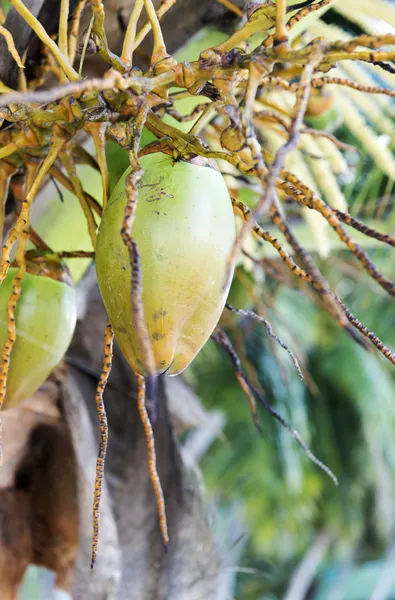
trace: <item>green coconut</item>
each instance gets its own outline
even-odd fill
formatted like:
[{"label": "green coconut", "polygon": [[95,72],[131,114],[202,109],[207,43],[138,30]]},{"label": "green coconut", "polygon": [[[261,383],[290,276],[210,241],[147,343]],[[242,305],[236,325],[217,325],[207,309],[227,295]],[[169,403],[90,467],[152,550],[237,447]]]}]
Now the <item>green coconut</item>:
[{"label": "green coconut", "polygon": [[[142,293],[145,321],[154,355],[156,374],[176,375],[184,370],[206,342],[216,325],[223,310],[231,280],[225,284],[227,262],[235,237],[235,225],[230,197],[222,176],[211,161],[202,161],[198,164],[182,161],[175,161],[167,155],[157,153],[142,157],[141,162],[144,173],[139,185],[137,210],[131,233],[138,245],[141,257]],[[131,170],[127,170],[115,188],[103,215],[98,234],[96,252],[97,277],[103,300],[117,340],[123,353],[134,370],[145,376],[142,353],[138,342],[132,310],[131,293],[132,276],[129,255],[120,234],[126,204],[125,179]]]},{"label": "green coconut", "polygon": [[[14,406],[33,395],[63,357],[71,341],[76,323],[76,304],[75,291],[66,268],[54,254],[44,259],[39,253],[27,263],[28,272],[24,275],[21,285],[22,292],[17,304],[15,316],[16,330],[16,340],[12,349],[7,380],[6,394],[3,407],[9,408]],[[0,349],[4,347],[7,337],[8,324],[7,319],[7,304],[12,291],[13,278],[19,269],[11,267],[0,288]]]}]

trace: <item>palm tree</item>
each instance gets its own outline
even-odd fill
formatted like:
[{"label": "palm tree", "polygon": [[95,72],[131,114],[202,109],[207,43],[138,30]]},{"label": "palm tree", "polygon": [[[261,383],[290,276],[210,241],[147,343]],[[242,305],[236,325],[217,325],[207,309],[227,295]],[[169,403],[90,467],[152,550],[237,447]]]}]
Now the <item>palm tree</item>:
[{"label": "palm tree", "polygon": [[[367,282],[320,213],[288,201],[296,188],[284,184],[278,194],[284,211],[261,216],[258,223],[268,240],[282,230],[281,244],[304,263],[304,278],[325,290],[320,296],[292,277],[271,246],[246,237],[229,302],[248,312],[223,314],[221,324],[239,355],[259,398],[265,391],[265,401],[294,426],[340,481],[339,489],[307,460],[286,430],[275,426],[268,415],[261,415],[264,440],[256,436],[226,353],[210,340],[185,376],[211,411],[207,414],[185,383],[169,384],[160,380],[158,394],[159,418],[154,428],[160,479],[164,490],[172,544],[168,557],[164,557],[157,529],[156,507],[147,470],[144,433],[138,419],[135,380],[117,346],[106,398],[110,437],[102,508],[100,554],[93,578],[88,570],[91,530],[90,514],[97,443],[91,406],[101,369],[102,349],[97,336],[104,331],[105,315],[90,263],[91,244],[75,195],[101,198],[100,183],[106,177],[98,138],[102,113],[96,105],[91,118],[100,170],[85,149],[95,152],[94,145],[75,148],[83,193],[55,162],[50,175],[62,185],[62,205],[50,185],[33,206],[31,239],[60,252],[83,251],[84,259],[69,258],[71,272],[78,281],[79,326],[64,362],[26,405],[3,412],[4,448],[13,457],[1,474],[4,513],[13,543],[0,554],[4,598],[13,598],[27,564],[38,564],[56,573],[55,586],[70,592],[76,563],[78,568],[72,597],[127,597],[218,598],[229,593],[241,548],[236,534],[247,527],[249,534],[243,560],[247,572],[238,578],[239,597],[252,598],[271,592],[297,600],[305,595],[329,546],[336,560],[377,557],[392,540],[392,412],[388,401],[394,383],[383,357],[366,352],[362,329],[352,316],[346,323],[343,311],[307,254],[311,252],[330,285],[358,316],[364,314],[378,348],[383,338],[391,346],[391,315],[383,293],[369,293],[373,283]],[[343,79],[343,85],[317,83],[310,96],[299,142],[288,155],[285,166],[318,195],[322,195],[336,218],[360,230],[362,218],[369,236],[359,238],[379,267],[391,272],[388,252],[380,249],[383,240],[392,243],[393,101],[381,88],[391,89],[394,75],[391,62],[365,63],[346,61],[322,76]],[[202,89],[203,96],[173,97],[173,105],[161,107],[144,129],[140,147],[151,144],[166,131],[176,141],[192,127],[214,152],[231,147],[225,133],[231,115],[231,131],[241,131],[237,118],[220,104],[192,113],[195,106],[222,96],[209,80]],[[347,44],[354,34],[383,35],[382,21],[372,18],[372,2],[357,3],[321,2],[319,11],[313,3],[289,6],[291,17],[300,10],[310,14],[289,31],[294,53],[319,35]],[[295,79],[301,74],[285,64],[274,74],[286,82],[261,87],[254,106],[254,129],[267,165],[287,138],[292,124]],[[214,549],[213,534],[201,509],[199,481],[186,470],[168,424],[176,424],[186,457],[200,463],[207,487],[219,506],[219,535],[229,560]],[[239,212],[243,202],[254,209],[263,197],[254,178],[222,160],[218,161]],[[263,23],[275,24],[275,7],[268,5],[225,27],[247,32],[251,48],[255,48],[274,31],[272,26],[262,37]],[[177,53],[178,61],[193,61],[207,47],[226,45],[230,32],[204,30]],[[129,162],[128,152],[106,144],[111,186]],[[48,33],[57,33],[59,16],[48,1],[39,9],[27,3],[45,24]],[[105,10],[109,46],[115,51],[124,13],[110,20],[111,7]],[[185,5],[167,22],[174,50],[186,36],[181,27],[174,35],[174,22],[186,20]],[[90,38],[105,59],[116,64],[115,55],[108,54],[97,16]],[[373,11],[389,24],[395,23],[393,5],[383,1]],[[226,337],[218,333],[215,338],[230,353],[237,376],[245,381]],[[190,3],[196,31],[208,3]],[[194,449],[185,430],[200,424],[200,450]],[[225,413],[229,424],[207,454],[203,452],[223,422]],[[12,87],[11,63],[6,61],[2,84]],[[11,179],[15,202],[22,198],[19,180]],[[369,266],[373,278],[390,290],[390,283]],[[26,46],[9,24],[21,56]],[[55,585],[48,570],[37,585]],[[4,193],[10,178],[5,170],[2,179]],[[97,63],[87,58],[86,68],[97,69]],[[8,226],[14,217],[10,196]],[[295,363],[303,373],[306,383],[301,383]],[[250,50],[242,45],[240,62]],[[294,579],[288,573],[300,561]],[[140,49],[141,65],[146,60],[145,49]],[[234,14],[241,9],[227,2]],[[60,72],[47,62],[56,77]],[[240,103],[243,89],[234,96]],[[337,330],[333,317],[344,327]]]}]

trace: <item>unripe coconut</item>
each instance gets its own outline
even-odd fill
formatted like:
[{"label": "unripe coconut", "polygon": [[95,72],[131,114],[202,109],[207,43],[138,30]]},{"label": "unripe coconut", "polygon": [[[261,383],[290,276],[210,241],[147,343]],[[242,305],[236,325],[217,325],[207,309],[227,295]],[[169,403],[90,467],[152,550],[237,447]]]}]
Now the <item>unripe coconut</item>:
[{"label": "unripe coconut", "polygon": [[[18,301],[15,314],[16,332],[16,340],[12,349],[8,374],[6,392],[3,408],[13,407],[31,396],[47,378],[50,373],[63,357],[72,339],[76,322],[76,304],[75,291],[67,268],[56,255],[33,251],[28,253],[27,270],[21,282],[22,293]],[[7,339],[7,306],[12,290],[13,279],[18,269],[12,266],[0,287],[0,349],[2,350]]]},{"label": "unripe coconut", "polygon": [[[142,157],[141,162],[144,173],[139,185],[138,201],[132,235],[139,247],[141,258],[144,315],[154,355],[156,374],[176,375],[186,368],[208,339],[216,325],[223,310],[230,284],[225,285],[226,265],[235,237],[235,226],[231,201],[223,178],[212,161],[200,160],[200,164],[174,160],[167,155],[157,153]],[[125,179],[131,170],[127,170],[116,186],[103,215],[98,234],[96,252],[96,263],[98,282],[107,312],[122,351],[133,369],[145,376],[141,351],[137,339],[132,311],[130,258],[120,234],[126,204]]]}]

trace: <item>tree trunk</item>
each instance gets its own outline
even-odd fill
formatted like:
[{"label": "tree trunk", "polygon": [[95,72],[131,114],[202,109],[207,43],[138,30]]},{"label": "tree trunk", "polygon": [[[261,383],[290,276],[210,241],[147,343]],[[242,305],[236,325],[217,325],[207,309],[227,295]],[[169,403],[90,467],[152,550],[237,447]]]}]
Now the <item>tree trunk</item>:
[{"label": "tree trunk", "polygon": [[[74,600],[87,598],[87,588],[92,594],[92,598],[165,599],[216,598],[218,562],[202,506],[197,482],[184,470],[168,413],[165,379],[160,378],[158,390],[158,417],[154,429],[159,474],[165,497],[170,539],[169,552],[165,554],[160,536],[155,497],[149,477],[144,432],[138,415],[133,374],[116,345],[112,370],[105,397],[110,436],[106,466],[107,485],[102,526],[103,538],[100,542],[98,560],[93,580],[89,568],[92,530],[91,513],[94,469],[97,439],[88,439],[86,423],[96,421],[93,399],[96,385],[94,378],[73,367],[64,383],[65,391],[64,399],[80,467],[80,483],[87,490],[81,494],[87,501],[81,504],[80,552]],[[89,294],[86,314],[80,322],[68,355],[74,362],[87,367],[93,374],[101,371],[102,349],[97,340],[100,333],[104,332],[106,317],[97,286],[93,285]],[[101,568],[113,562],[114,567],[108,575]],[[114,571],[119,579],[119,586],[116,593],[113,578]],[[106,596],[103,590],[104,585],[115,590]],[[75,416],[80,412],[79,419],[75,423]]]}]

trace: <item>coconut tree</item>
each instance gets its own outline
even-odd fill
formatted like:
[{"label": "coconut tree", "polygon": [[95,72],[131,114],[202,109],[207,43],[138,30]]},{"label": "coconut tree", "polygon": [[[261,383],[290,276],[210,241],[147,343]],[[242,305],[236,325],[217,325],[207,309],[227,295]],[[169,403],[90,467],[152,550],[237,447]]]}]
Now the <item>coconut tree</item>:
[{"label": "coconut tree", "polygon": [[[318,529],[315,556],[321,557],[340,532],[351,548],[367,534],[363,509],[349,517],[345,508],[375,489],[376,529],[384,541],[390,496],[379,493],[384,479],[363,481],[363,461],[389,469],[382,455],[391,436],[391,419],[369,405],[373,379],[364,371],[375,372],[381,384],[380,400],[389,394],[391,380],[382,362],[395,363],[388,333],[361,322],[370,313],[349,290],[376,288],[394,296],[388,261],[376,247],[394,246],[389,211],[394,171],[392,153],[393,35],[385,29],[367,1],[358,13],[336,2],[264,3],[241,7],[226,1],[225,31],[206,30],[176,53],[187,37],[200,28],[209,3],[136,2],[105,6],[100,1],[31,3],[14,0],[2,26],[1,113],[1,190],[5,212],[0,279],[5,290],[0,395],[4,436],[1,479],[4,531],[1,564],[2,597],[14,598],[29,563],[47,568],[39,582],[79,597],[217,598],[230,592],[201,501],[198,479],[182,460],[172,426],[183,436],[186,427],[222,421],[217,411],[210,420],[185,383],[166,378],[164,371],[179,373],[198,355],[185,375],[209,404],[226,398],[233,462],[229,470],[229,445],[215,443],[215,460],[203,469],[211,489],[230,499],[236,484],[251,524],[260,522],[249,543],[283,568],[273,589],[293,590],[287,566],[303,556]],[[76,283],[77,326],[71,346],[56,368],[49,362],[40,389],[28,370],[38,352],[23,349],[31,339],[44,351],[50,347],[42,329],[54,304],[53,292],[36,293],[44,278],[63,290],[66,264]],[[353,436],[361,441],[361,461],[347,451],[343,415]],[[260,457],[266,469],[243,483],[241,473]],[[280,423],[270,445],[254,434],[273,426],[272,417]],[[32,280],[31,318],[24,324],[21,315]],[[353,360],[352,381],[331,357],[334,352],[338,361]],[[393,14],[391,4],[380,2],[380,15],[390,24]],[[243,394],[253,424],[241,427]],[[21,380],[26,386],[24,403],[12,392]],[[97,258],[100,294],[91,264]],[[58,338],[50,346],[65,354]],[[327,404],[317,385],[329,390]],[[372,431],[370,417],[377,418],[375,436]],[[374,347],[384,356],[365,354]],[[235,268],[234,285],[224,306]],[[268,415],[257,414],[256,402]],[[369,181],[360,175],[370,169]]]}]

